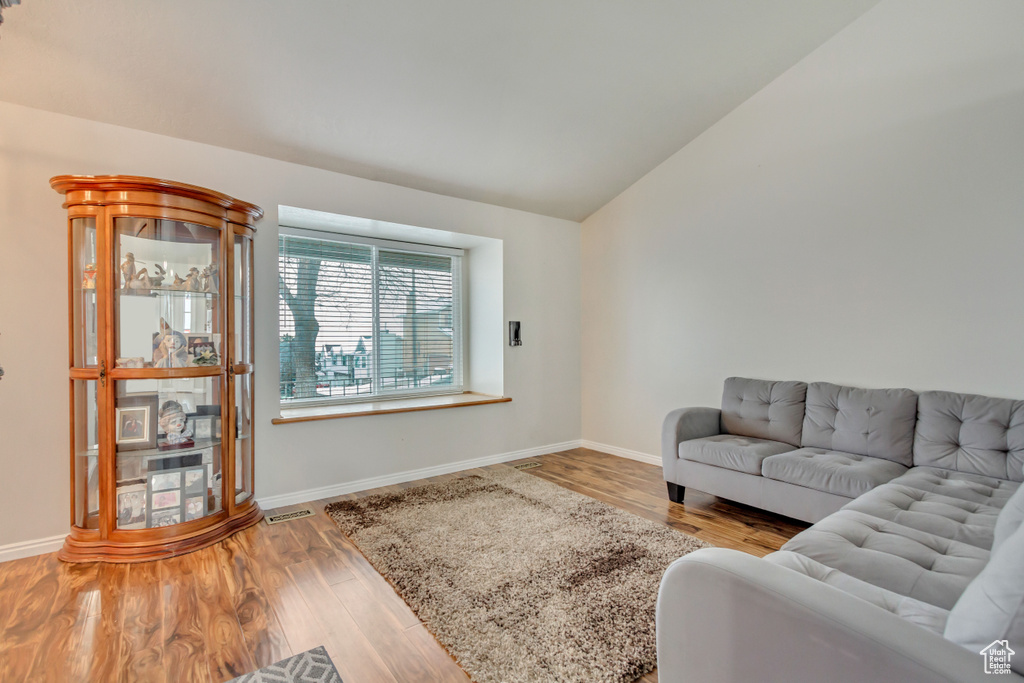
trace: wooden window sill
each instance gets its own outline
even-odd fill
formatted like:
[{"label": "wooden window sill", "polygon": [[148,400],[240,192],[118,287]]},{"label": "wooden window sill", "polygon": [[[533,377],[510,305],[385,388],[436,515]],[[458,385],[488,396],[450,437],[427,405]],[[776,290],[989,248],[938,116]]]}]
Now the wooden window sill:
[{"label": "wooden window sill", "polygon": [[433,410],[510,402],[512,398],[471,392],[465,392],[461,394],[371,401],[365,402],[282,409],[282,416],[272,419],[272,424],[279,424],[352,417]]}]

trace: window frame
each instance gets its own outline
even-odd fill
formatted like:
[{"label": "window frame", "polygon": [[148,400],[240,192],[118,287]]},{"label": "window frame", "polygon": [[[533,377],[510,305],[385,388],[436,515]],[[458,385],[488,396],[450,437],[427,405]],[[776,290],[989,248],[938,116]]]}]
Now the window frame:
[{"label": "window frame", "polygon": [[[466,280],[464,270],[465,249],[434,244],[375,238],[338,232],[333,230],[294,227],[282,224],[279,228],[277,264],[279,279],[281,275],[281,237],[288,236],[372,247],[371,273],[372,289],[372,307],[371,330],[374,351],[370,393],[352,396],[293,399],[281,396],[281,372],[279,359],[278,384],[279,404],[282,410],[339,405],[346,405],[466,393],[466,352],[468,332],[465,319]],[[438,255],[452,258],[452,321],[459,323],[452,333],[452,383],[442,390],[433,386],[401,391],[382,391],[380,372],[381,359],[380,344],[379,255],[381,249],[391,252]],[[281,307],[287,305],[282,301],[279,287],[278,292],[278,348],[281,340]]]}]

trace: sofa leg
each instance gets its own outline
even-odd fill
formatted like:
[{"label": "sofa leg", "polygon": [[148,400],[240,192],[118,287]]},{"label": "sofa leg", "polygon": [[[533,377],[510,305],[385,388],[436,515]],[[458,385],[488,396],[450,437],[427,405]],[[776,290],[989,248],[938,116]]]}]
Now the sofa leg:
[{"label": "sofa leg", "polygon": [[668,490],[668,497],[673,502],[680,503],[684,503],[684,495],[685,487],[671,482],[666,482]]}]

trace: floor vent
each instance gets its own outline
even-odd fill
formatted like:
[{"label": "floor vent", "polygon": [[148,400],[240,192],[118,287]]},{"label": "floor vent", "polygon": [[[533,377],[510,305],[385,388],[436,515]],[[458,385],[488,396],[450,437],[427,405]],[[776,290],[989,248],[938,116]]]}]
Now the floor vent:
[{"label": "floor vent", "polygon": [[309,509],[305,509],[297,511],[266,516],[265,518],[268,524],[274,524],[297,519],[314,515],[313,511]]},{"label": "floor vent", "polygon": [[531,461],[514,465],[513,467],[518,470],[524,470],[542,466],[540,462]]}]

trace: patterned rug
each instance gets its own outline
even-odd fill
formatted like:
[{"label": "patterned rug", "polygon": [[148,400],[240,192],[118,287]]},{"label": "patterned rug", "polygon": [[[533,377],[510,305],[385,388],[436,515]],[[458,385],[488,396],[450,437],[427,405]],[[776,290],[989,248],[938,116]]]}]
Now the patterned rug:
[{"label": "patterned rug", "polygon": [[324,647],[320,646],[229,681],[226,683],[342,683],[342,680]]},{"label": "patterned rug", "polygon": [[326,506],[328,513],[382,575],[387,578],[433,634],[477,683],[536,683],[545,682],[626,683],[650,671],[656,666],[655,605],[661,575],[672,560],[709,544],[509,467],[476,475]]}]

